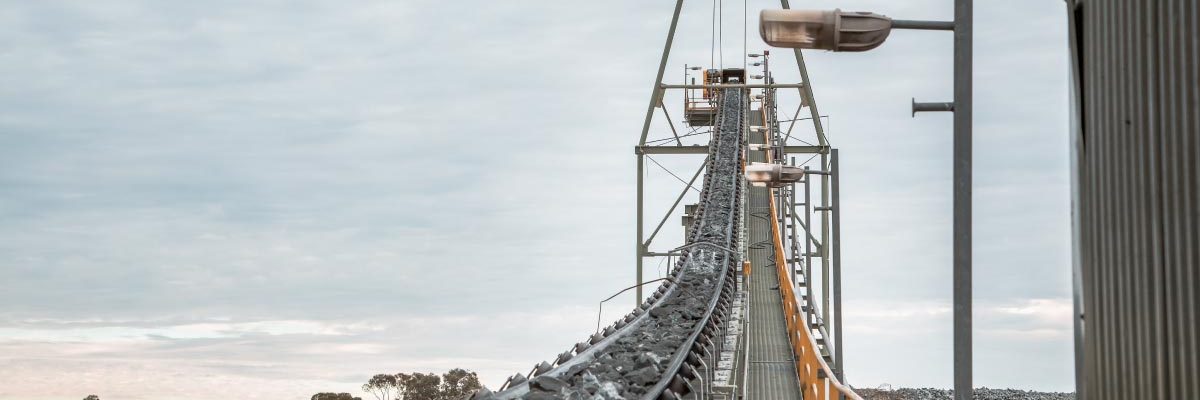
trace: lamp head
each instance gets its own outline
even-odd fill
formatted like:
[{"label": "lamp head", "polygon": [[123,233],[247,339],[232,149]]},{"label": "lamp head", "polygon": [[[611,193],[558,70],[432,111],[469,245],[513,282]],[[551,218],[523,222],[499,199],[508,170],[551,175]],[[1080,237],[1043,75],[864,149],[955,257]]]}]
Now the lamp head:
[{"label": "lamp head", "polygon": [[781,165],[781,164],[752,162],[745,167],[745,177],[753,186],[779,188],[796,182],[804,177],[804,172],[803,168]]},{"label": "lamp head", "polygon": [[832,10],[763,10],[760,14],[760,34],[763,40],[771,46],[780,47],[855,52],[865,51],[878,47],[886,40],[892,27],[892,20],[885,16],[867,12],[843,12],[839,9]]}]

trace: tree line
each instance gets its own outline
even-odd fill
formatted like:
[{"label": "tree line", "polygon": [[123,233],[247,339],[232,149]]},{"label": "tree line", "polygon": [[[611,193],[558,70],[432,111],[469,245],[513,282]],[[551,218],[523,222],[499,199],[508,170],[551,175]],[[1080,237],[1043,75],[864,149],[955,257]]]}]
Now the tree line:
[{"label": "tree line", "polygon": [[[362,386],[362,390],[371,394],[378,400],[463,400],[483,387],[476,373],[465,369],[455,368],[440,375],[433,373],[412,373],[378,374],[374,375]],[[363,400],[348,393],[326,393],[314,394],[310,400]]]},{"label": "tree line", "polygon": [[[483,387],[478,378],[477,373],[456,367],[440,375],[433,373],[413,373],[377,374],[373,376],[362,386],[362,390],[371,394],[378,400],[463,400]],[[362,400],[362,398],[346,393],[321,392],[313,395],[310,400]],[[89,395],[83,400],[99,400],[98,395]]]}]

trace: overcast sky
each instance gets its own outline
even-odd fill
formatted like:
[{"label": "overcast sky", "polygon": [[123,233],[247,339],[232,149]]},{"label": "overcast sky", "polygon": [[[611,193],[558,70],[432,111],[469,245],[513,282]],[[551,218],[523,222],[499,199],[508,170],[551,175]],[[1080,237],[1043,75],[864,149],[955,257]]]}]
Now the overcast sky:
[{"label": "overcast sky", "polygon": [[[94,393],[112,399],[306,399],[317,391],[353,391],[372,374],[469,368],[490,386],[564,350],[594,329],[598,301],[633,282],[635,144],[673,5],[672,1],[204,1],[113,0],[100,2],[0,0],[0,385],[0,399],[68,399]],[[833,144],[842,154],[847,381],[855,386],[951,386],[950,285],[950,115],[909,115],[909,101],[951,100],[951,35],[940,32],[894,32],[884,47],[862,54],[807,53],[813,86]],[[975,382],[980,386],[1071,391],[1065,14],[1061,0],[1023,0],[975,4]],[[679,81],[684,65],[710,64],[712,2],[687,1],[667,79]],[[904,19],[950,19],[951,0],[793,1],[795,7],[869,10]],[[650,163],[648,216],[656,222],[682,184]],[[726,0],[724,65],[741,65],[743,6]],[[658,162],[680,175],[690,175],[698,158],[661,156]],[[786,51],[771,59],[781,82],[799,79]],[[653,248],[676,246],[682,235],[673,216]],[[627,311],[633,298],[613,299],[606,320]],[[764,49],[752,21],[749,49]],[[749,15],[778,3],[751,1]],[[674,93],[667,106],[678,123],[680,110]],[[648,261],[648,278],[666,267]],[[651,137],[670,133],[660,121]]]}]

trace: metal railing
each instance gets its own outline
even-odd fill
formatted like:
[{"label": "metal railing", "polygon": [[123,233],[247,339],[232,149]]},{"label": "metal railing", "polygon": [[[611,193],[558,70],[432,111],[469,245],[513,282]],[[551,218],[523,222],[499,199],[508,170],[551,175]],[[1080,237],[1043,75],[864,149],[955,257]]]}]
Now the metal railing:
[{"label": "metal railing", "polygon": [[[797,373],[801,383],[803,400],[826,400],[839,398],[838,394],[852,400],[863,400],[852,389],[838,381],[832,370],[824,360],[794,290],[795,286],[789,276],[785,262],[775,262],[779,283],[779,291],[782,299],[789,338],[795,355]],[[777,219],[771,218],[771,224],[776,260],[785,260],[780,226]],[[777,215],[775,196],[770,196],[769,204],[772,215]]]},{"label": "metal railing", "polygon": [[685,119],[691,123],[701,119],[696,115],[702,115],[706,120],[710,121],[714,120],[717,113],[717,105],[712,97],[708,93],[709,89],[688,89],[684,91],[684,105]]}]

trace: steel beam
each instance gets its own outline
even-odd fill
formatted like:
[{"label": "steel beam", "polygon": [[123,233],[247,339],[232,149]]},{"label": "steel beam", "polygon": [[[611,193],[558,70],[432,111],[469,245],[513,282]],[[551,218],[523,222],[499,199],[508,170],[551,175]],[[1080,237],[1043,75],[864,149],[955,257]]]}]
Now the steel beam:
[{"label": "steel beam", "polygon": [[919,112],[953,112],[955,109],[953,102],[916,102],[914,98],[912,101],[912,116]]},{"label": "steel beam", "polygon": [[678,206],[684,197],[704,170],[708,162],[707,157],[705,160],[687,183],[670,208],[663,217],[649,237],[643,243],[643,248],[649,248],[649,246],[671,215]]},{"label": "steel beam", "polygon": [[[820,117],[820,116],[812,89],[811,83],[801,50],[797,48],[793,50],[801,80],[804,85],[802,90],[805,102],[808,105],[817,135],[818,143],[823,146],[827,146],[828,144]],[[783,9],[790,9],[790,5],[788,0],[781,0],[781,5]]]},{"label": "steel beam", "polygon": [[[655,106],[661,100],[661,90],[659,86],[663,78],[683,4],[683,0],[677,0],[666,40],[646,113],[643,127],[638,144],[645,145]],[[644,160],[644,155],[639,153],[638,157],[637,178],[637,208],[636,223],[637,227],[636,248],[636,279],[637,287],[634,307],[640,306],[642,300],[643,268],[643,259],[645,251],[643,244],[643,226],[644,220],[643,216],[644,184],[643,180]]]},{"label": "steel beam", "polygon": [[[649,155],[666,154],[708,154],[709,150],[708,146],[699,145],[685,146],[676,146],[672,145],[658,146],[640,145],[634,147],[635,154],[645,154]],[[829,152],[830,147],[826,146],[784,146],[785,153],[806,154],[824,154]]]},{"label": "steel beam", "polygon": [[660,96],[659,101],[659,106],[663,113],[665,117],[672,132],[673,136],[677,143],[677,145],[682,146],[683,144],[680,137],[666,108],[664,103]]},{"label": "steel beam", "polygon": [[[809,230],[807,223],[797,218],[793,214],[793,221],[799,226],[804,228],[807,236],[807,239],[817,246],[822,246],[812,234]],[[805,204],[798,203],[797,206],[805,205]],[[806,206],[806,213],[808,207]],[[808,196],[806,193],[806,197]]]},{"label": "steel beam", "polygon": [[662,82],[666,66],[672,46],[682,7],[683,0],[677,0],[665,44],[661,55],[660,62],[648,107],[646,113],[644,123],[639,142],[640,145],[644,145],[646,141],[650,125],[653,115],[653,110],[661,98],[661,90],[660,85]]},{"label": "steel beam", "polygon": [[834,284],[833,297],[833,328],[834,336],[833,340],[836,369],[835,373],[839,382],[845,382],[844,375],[845,368],[844,363],[842,320],[843,322],[842,301],[841,244],[840,239],[841,228],[840,213],[840,175],[838,149],[833,149],[831,154],[832,190],[832,240],[833,278]]},{"label": "steel beam", "polygon": [[[806,237],[805,244],[805,275],[808,282],[808,286],[805,291],[808,296],[810,303],[812,300],[813,287],[811,262],[813,254],[812,249],[813,238],[811,226],[811,188],[810,184],[811,178],[806,174],[804,181],[804,216]],[[812,324],[812,312],[811,307],[806,307],[806,324]],[[806,173],[810,168],[805,166]]]},{"label": "steel beam", "polygon": [[940,21],[918,20],[901,20],[897,19],[892,21],[892,29],[898,29],[921,30],[943,30],[950,31],[955,29],[955,23],[952,21]]},{"label": "steel beam", "polygon": [[643,259],[645,256],[646,249],[643,243],[644,216],[643,212],[644,188],[644,173],[645,155],[637,154],[637,183],[636,194],[637,198],[636,217],[636,247],[635,251],[636,257],[636,281],[637,285],[635,303],[635,308],[641,305],[642,299],[643,267]]},{"label": "steel beam", "polygon": [[[788,269],[791,277],[791,281],[794,285],[798,282],[796,265],[798,257],[794,254],[798,247],[797,233],[800,227],[795,214],[795,208],[791,206],[783,206],[786,204],[793,204],[795,201],[796,187],[796,183],[794,182],[788,186],[786,191],[787,195],[783,202],[780,202],[779,207],[785,210],[784,216],[785,220],[782,226],[786,227],[788,222],[792,222],[792,227],[788,232],[788,250],[787,259]],[[790,165],[795,166],[795,159],[792,157]]]},{"label": "steel beam", "polygon": [[806,85],[802,83],[778,84],[713,84],[709,85],[701,84],[667,84],[663,83],[658,86],[662,89],[720,89],[735,88],[754,89],[777,88],[802,88]]},{"label": "steel beam", "polygon": [[[830,230],[830,212],[821,212],[821,245],[818,250],[821,258],[822,277],[821,304],[821,317],[822,323],[826,324],[830,323],[830,290],[831,286],[830,277],[830,248],[829,244]],[[829,175],[821,175],[821,206],[817,207],[817,211],[830,211],[830,182]],[[829,166],[827,154],[821,154],[821,163],[823,169]]]}]

